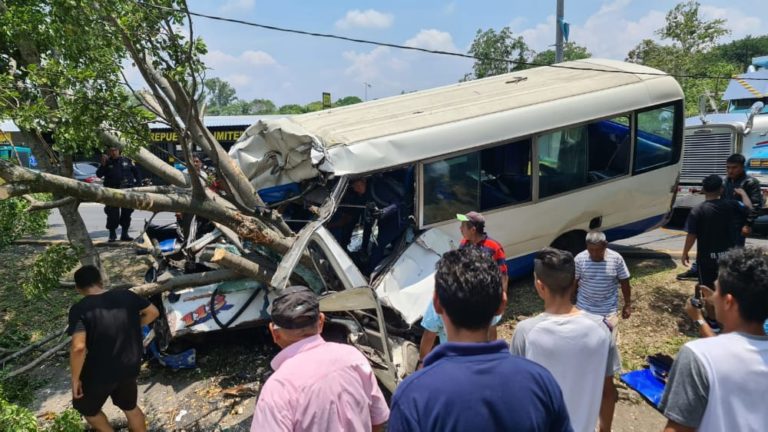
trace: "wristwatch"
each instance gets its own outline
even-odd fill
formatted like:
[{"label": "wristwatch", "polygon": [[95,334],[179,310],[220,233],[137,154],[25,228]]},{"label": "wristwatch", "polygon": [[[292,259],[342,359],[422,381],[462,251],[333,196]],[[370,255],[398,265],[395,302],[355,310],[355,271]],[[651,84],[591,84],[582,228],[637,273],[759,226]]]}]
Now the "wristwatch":
[{"label": "wristwatch", "polygon": [[706,321],[702,319],[699,319],[694,322],[699,326],[697,327],[701,327],[705,325],[706,323]]}]

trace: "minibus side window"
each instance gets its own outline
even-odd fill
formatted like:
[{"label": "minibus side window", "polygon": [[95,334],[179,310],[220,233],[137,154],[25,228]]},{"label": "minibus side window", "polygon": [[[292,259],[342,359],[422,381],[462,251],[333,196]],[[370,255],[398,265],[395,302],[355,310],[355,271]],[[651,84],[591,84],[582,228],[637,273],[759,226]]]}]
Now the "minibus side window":
[{"label": "minibus side window", "polygon": [[443,221],[455,219],[457,213],[465,213],[479,209],[480,152],[476,152],[455,157],[424,164],[423,224],[427,225]]},{"label": "minibus side window", "polygon": [[628,174],[631,149],[631,132],[629,116],[620,116],[610,119],[601,120],[584,125],[560,130],[540,136],[537,140],[539,155],[539,196],[543,198],[583,187],[595,183]]},{"label": "minibus side window", "polygon": [[634,168],[635,173],[643,172],[669,165],[675,162],[674,139],[676,114],[674,105],[637,113],[637,140],[635,153]]}]

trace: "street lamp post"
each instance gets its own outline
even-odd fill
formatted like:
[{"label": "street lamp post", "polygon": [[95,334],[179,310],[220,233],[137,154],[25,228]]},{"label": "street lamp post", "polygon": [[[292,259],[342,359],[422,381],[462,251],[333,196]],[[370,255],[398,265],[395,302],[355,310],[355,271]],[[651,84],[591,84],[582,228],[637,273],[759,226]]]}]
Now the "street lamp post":
[{"label": "street lamp post", "polygon": [[367,91],[368,93],[368,88],[370,88],[372,87],[370,83],[366,82],[364,82],[364,100],[366,101],[368,100]]}]

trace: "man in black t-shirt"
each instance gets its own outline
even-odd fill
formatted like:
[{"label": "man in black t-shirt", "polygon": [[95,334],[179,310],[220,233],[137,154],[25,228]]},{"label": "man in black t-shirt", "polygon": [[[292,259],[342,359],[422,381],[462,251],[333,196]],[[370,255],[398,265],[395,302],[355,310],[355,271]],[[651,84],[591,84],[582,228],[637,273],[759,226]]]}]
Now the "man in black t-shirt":
[{"label": "man in black t-shirt", "polygon": [[93,266],[83,266],[74,273],[76,290],[85,297],[70,308],[68,332],[72,337],[70,362],[72,377],[73,406],[86,420],[92,428],[98,431],[113,431],[101,408],[109,396],[115,405],[124,411],[130,431],[146,431],[144,414],[137,405],[137,381],[143,352],[141,327],[154,321],[159,315],[157,308],[142,297],[128,290],[106,291],[103,287],[99,270]]},{"label": "man in black t-shirt", "polygon": [[749,198],[743,189],[735,189],[734,193],[741,197],[741,201],[722,199],[723,181],[718,175],[710,175],[704,179],[702,183],[705,196],[705,202],[699,204],[692,209],[686,222],[687,235],[682,256],[682,263],[687,266],[689,261],[688,253],[695,242],[697,246],[696,264],[699,270],[699,283],[714,289],[714,282],[717,278],[718,266],[717,262],[720,255],[738,244],[732,229],[734,220],[743,217],[752,206]]}]

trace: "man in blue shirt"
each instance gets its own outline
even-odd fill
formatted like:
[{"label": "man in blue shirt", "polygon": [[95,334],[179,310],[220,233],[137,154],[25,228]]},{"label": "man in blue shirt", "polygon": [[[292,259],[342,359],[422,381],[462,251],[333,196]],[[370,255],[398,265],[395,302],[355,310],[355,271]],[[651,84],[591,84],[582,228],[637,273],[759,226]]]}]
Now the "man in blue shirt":
[{"label": "man in blue shirt", "polygon": [[527,431],[572,431],[566,407],[559,387],[551,373],[541,366],[524,358],[511,355],[507,344],[504,340],[489,341],[488,331],[494,316],[502,313],[506,305],[506,294],[502,288],[501,275],[494,261],[479,248],[464,248],[445,253],[438,263],[435,278],[434,308],[444,322],[448,342],[440,345],[426,357],[423,369],[408,377],[398,388],[393,396],[388,431],[495,431],[504,430]]}]

